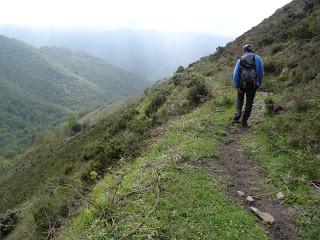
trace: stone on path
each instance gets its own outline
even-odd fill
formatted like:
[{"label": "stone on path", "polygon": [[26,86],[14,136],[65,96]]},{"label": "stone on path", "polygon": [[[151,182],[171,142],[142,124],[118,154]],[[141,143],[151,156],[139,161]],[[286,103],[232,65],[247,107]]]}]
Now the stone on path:
[{"label": "stone on path", "polygon": [[244,196],[246,194],[242,191],[237,191],[238,195],[240,196]]},{"label": "stone on path", "polygon": [[282,192],[278,192],[276,195],[277,199],[281,200],[284,199],[284,194]]},{"label": "stone on path", "polygon": [[253,197],[249,196],[247,196],[246,200],[249,202],[253,202],[254,201]]},{"label": "stone on path", "polygon": [[254,207],[250,207],[251,209],[259,218],[268,223],[271,224],[275,221],[274,217],[269,213],[260,211],[260,210]]}]

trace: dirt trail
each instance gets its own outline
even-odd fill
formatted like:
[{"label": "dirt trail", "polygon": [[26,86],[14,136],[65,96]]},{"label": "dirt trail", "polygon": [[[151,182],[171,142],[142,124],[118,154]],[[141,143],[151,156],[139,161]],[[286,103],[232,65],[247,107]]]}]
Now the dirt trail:
[{"label": "dirt trail", "polygon": [[[293,240],[298,239],[298,229],[291,219],[294,213],[294,210],[281,204],[281,202],[274,196],[269,196],[266,189],[263,187],[263,183],[267,181],[263,173],[257,164],[249,160],[244,151],[243,147],[239,142],[239,140],[245,137],[250,133],[250,129],[239,128],[235,128],[229,131],[227,137],[220,150],[220,155],[218,159],[208,159],[206,162],[206,168],[210,171],[230,177],[232,184],[228,189],[228,193],[233,199],[237,199],[241,201],[245,208],[249,211],[251,206],[255,207],[264,212],[268,212],[274,217],[275,221],[271,224],[261,222],[268,233],[271,239],[287,239]],[[258,102],[254,107],[250,124],[256,124],[263,112],[263,104]],[[251,203],[246,200],[247,195],[254,197],[254,201]],[[240,196],[236,191],[241,191],[245,193],[245,196]]]}]

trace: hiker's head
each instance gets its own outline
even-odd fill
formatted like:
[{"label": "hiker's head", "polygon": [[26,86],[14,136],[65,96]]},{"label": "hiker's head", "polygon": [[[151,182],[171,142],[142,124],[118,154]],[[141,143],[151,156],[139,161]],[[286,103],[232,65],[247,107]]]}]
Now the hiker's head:
[{"label": "hiker's head", "polygon": [[243,46],[243,51],[244,53],[249,52],[253,52],[252,45],[248,44],[247,44]]}]

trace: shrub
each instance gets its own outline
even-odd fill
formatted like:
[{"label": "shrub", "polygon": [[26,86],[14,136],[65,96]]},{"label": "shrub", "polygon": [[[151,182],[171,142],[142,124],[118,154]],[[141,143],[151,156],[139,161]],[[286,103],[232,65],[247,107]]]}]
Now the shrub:
[{"label": "shrub", "polygon": [[108,131],[110,134],[112,136],[125,129],[126,129],[129,123],[133,118],[135,116],[140,113],[137,111],[134,104],[131,105],[128,105],[123,111],[115,115],[112,119],[110,123],[110,127],[109,127]]},{"label": "shrub", "polygon": [[308,21],[304,20],[302,21],[292,29],[292,33],[293,37],[297,38],[298,39],[308,39],[313,37],[313,34],[310,28],[310,23]]},{"label": "shrub", "polygon": [[145,116],[140,116],[135,118],[130,122],[130,123],[128,127],[129,130],[136,133],[140,134],[144,134],[147,130],[151,124],[151,123],[150,119]]},{"label": "shrub", "polygon": [[314,8],[315,4],[314,2],[304,2],[304,6],[303,10],[304,12],[308,12],[312,10]]},{"label": "shrub", "polygon": [[264,102],[265,102],[266,114],[268,115],[272,115],[274,112],[275,104],[273,99],[269,97],[267,98],[266,98]]},{"label": "shrub", "polygon": [[216,54],[218,55],[222,54],[225,48],[221,46],[218,46],[216,49]]},{"label": "shrub", "polygon": [[75,134],[79,133],[80,131],[81,133],[82,125],[79,123],[74,124],[71,128],[72,132]]},{"label": "shrub", "polygon": [[86,161],[87,161],[94,158],[97,154],[98,155],[102,153],[103,155],[105,151],[103,146],[102,146],[100,142],[94,142],[85,146],[82,153],[82,159]]},{"label": "shrub", "polygon": [[192,80],[191,84],[190,84],[188,93],[187,98],[191,103],[196,105],[201,103],[207,100],[210,94],[207,86],[204,81],[205,80],[199,79],[201,80],[195,79],[193,80]]},{"label": "shrub", "polygon": [[12,165],[12,161],[5,159],[0,156],[0,175],[5,173],[9,170]]},{"label": "shrub", "polygon": [[184,71],[184,67],[183,66],[179,66],[176,71],[176,73],[180,73]]},{"label": "shrub", "polygon": [[71,114],[68,119],[68,121],[66,129],[66,134],[71,135],[75,134],[74,133],[72,129],[77,123],[77,116],[75,114]]},{"label": "shrub", "polygon": [[271,48],[271,54],[273,55],[277,53],[282,50],[282,46],[281,45],[277,45]]},{"label": "shrub", "polygon": [[18,220],[19,216],[19,212],[17,211],[10,210],[5,213],[6,214],[1,214],[0,217],[0,238],[1,238],[9,234],[13,229],[15,225]]},{"label": "shrub", "polygon": [[172,80],[175,86],[177,86],[181,84],[182,80],[182,75],[180,74],[175,74],[172,78]]},{"label": "shrub", "polygon": [[166,94],[162,92],[158,92],[160,93],[156,93],[151,100],[150,104],[147,107],[145,111],[146,116],[150,117],[150,115],[156,112],[165,102],[167,98],[167,94]]},{"label": "shrub", "polygon": [[264,64],[264,69],[266,73],[273,73],[277,71],[277,69],[274,63],[269,61],[266,61]]},{"label": "shrub", "polygon": [[233,99],[231,97],[227,96],[223,96],[221,100],[218,102],[219,106],[229,107],[233,105],[234,103]]},{"label": "shrub", "polygon": [[175,114],[173,113],[169,113],[167,109],[163,108],[161,109],[152,115],[151,122],[152,125],[159,124],[164,122],[170,117],[168,116]]},{"label": "shrub", "polygon": [[73,169],[73,165],[70,163],[66,163],[64,166],[64,173],[65,175],[69,175],[71,173]]},{"label": "shrub", "polygon": [[86,169],[82,171],[80,177],[81,181],[87,184],[91,184],[94,183],[94,179],[91,178],[90,174],[92,171],[93,170],[88,171],[90,170]]},{"label": "shrub", "polygon": [[269,45],[273,43],[274,41],[273,37],[271,36],[266,36],[260,40],[260,44],[265,45]]},{"label": "shrub", "polygon": [[304,112],[308,111],[311,106],[312,105],[308,102],[303,100],[299,100],[297,101],[296,101],[294,106],[296,111],[299,112]]},{"label": "shrub", "polygon": [[[32,212],[34,220],[36,225],[36,229],[39,235],[43,235],[47,236],[49,228],[59,228],[61,225],[63,217],[67,217],[69,215],[69,211],[73,203],[74,199],[73,195],[69,193],[69,191],[65,189],[60,189],[55,192],[51,195],[42,196],[35,200],[33,205]],[[53,237],[51,234],[50,238]]]}]

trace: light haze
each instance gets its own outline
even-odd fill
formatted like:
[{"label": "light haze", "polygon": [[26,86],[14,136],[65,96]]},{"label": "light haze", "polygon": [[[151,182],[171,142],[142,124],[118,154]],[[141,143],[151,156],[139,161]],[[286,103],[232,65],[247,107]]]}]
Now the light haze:
[{"label": "light haze", "polygon": [[163,0],[159,1],[149,0],[56,0],[30,0],[26,1],[20,0],[1,1],[0,16],[0,25],[12,25],[51,28],[88,28],[101,31],[120,28],[133,29],[150,29],[162,31],[181,32],[193,32],[235,37],[259,23],[265,18],[271,15],[274,11],[291,1],[289,0],[243,0],[239,1],[233,0],[194,0],[190,1],[182,0]]}]

